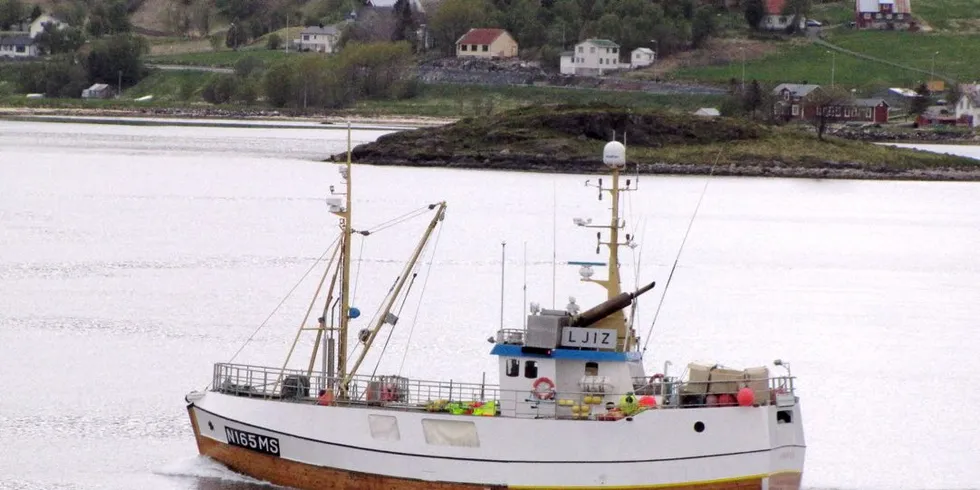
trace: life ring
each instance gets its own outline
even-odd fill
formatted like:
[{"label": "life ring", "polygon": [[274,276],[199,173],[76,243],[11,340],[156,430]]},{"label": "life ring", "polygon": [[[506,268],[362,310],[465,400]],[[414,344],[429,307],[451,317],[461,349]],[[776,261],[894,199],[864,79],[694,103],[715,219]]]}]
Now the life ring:
[{"label": "life ring", "polygon": [[655,373],[657,374],[652,375],[650,379],[650,384],[654,384],[657,380],[661,380],[661,382],[664,378],[664,375],[660,373]]},{"label": "life ring", "polygon": [[532,394],[537,398],[541,400],[552,400],[555,396],[555,384],[548,377],[542,377],[535,380],[532,386],[533,386]]}]

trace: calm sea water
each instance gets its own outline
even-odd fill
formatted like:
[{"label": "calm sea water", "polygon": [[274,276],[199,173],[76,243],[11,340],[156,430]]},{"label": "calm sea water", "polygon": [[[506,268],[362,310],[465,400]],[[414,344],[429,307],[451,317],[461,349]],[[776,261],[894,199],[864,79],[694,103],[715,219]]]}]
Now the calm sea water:
[{"label": "calm sea water", "polygon": [[[0,489],[245,489],[262,487],[197,455],[184,407],[184,394],[208,384],[213,362],[227,361],[250,338],[236,361],[280,365],[316,285],[313,275],[300,279],[329,246],[337,229],[324,201],[329,187],[340,183],[335,167],[314,160],[344,150],[346,133],[319,129],[253,129],[140,127],[0,121]],[[642,245],[623,259],[627,282],[657,280],[657,288],[641,300],[639,325],[645,338],[660,296],[666,294],[647,353],[648,372],[671,360],[676,372],[693,359],[753,367],[778,357],[790,362],[802,396],[808,448],[804,484],[811,488],[874,489],[974,489],[980,479],[980,426],[972,422],[980,398],[975,385],[980,366],[980,184],[712,178],[644,177],[625,203],[627,225]],[[355,222],[366,229],[439,200],[449,201],[447,219],[425,255],[420,276],[383,357],[368,357],[367,369],[418,377],[475,380],[496,370],[486,339],[500,326],[501,241],[505,241],[505,324],[521,325],[525,273],[528,300],[562,307],[571,294],[584,306],[601,300],[599,288],[579,283],[569,260],[595,260],[595,235],[572,226],[572,217],[602,218],[608,212],[583,177],[355,166]],[[357,245],[356,302],[366,323],[426,224],[425,215],[378,232]],[[702,192],[705,197],[683,249],[681,243]],[[311,339],[303,338],[294,362],[305,362]],[[383,131],[355,132],[355,143],[375,139]],[[668,288],[663,287],[680,249],[678,267]]]}]

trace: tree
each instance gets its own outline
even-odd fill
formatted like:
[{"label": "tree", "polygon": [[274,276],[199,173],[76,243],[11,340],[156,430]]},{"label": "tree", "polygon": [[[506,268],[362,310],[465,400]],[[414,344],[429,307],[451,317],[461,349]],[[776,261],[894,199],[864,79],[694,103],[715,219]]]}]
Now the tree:
[{"label": "tree", "polygon": [[787,34],[795,34],[799,29],[799,25],[810,11],[810,0],[788,0],[785,5],[782,14],[793,18],[786,29]]},{"label": "tree", "polygon": [[112,35],[130,32],[133,28],[128,17],[127,7],[124,0],[105,0],[96,4],[90,13],[87,29],[88,34],[96,38],[108,35]]},{"label": "tree", "polygon": [[818,139],[823,140],[823,136],[828,125],[840,120],[843,118],[844,108],[852,103],[852,99],[851,95],[848,91],[838,88],[826,88],[822,87],[810,93],[807,97],[807,104],[815,109],[813,117],[808,121],[817,129],[818,135]]},{"label": "tree", "polygon": [[23,21],[26,13],[27,13],[25,6],[20,0],[0,0],[0,30],[8,30],[12,25]]},{"label": "tree", "polygon": [[757,80],[752,80],[752,81],[741,96],[742,107],[746,113],[748,113],[754,117],[758,110],[763,108],[763,92],[762,88]]},{"label": "tree", "polygon": [[911,101],[909,109],[911,114],[917,116],[925,112],[929,106],[930,102],[929,98],[930,94],[927,85],[923,83],[918,86],[915,90],[917,94]]},{"label": "tree", "polygon": [[134,34],[127,33],[108,37],[93,43],[85,62],[90,82],[113,83],[118,81],[121,75],[121,81],[124,86],[130,86],[136,84],[146,73],[142,57],[149,52],[149,45],[145,38]]},{"label": "tree", "polygon": [[412,45],[413,50],[417,50],[418,39],[416,34],[418,26],[412,6],[411,0],[397,0],[394,5],[395,26],[392,35],[392,41],[407,41]]},{"label": "tree", "polygon": [[754,30],[760,29],[759,27],[766,14],[766,9],[763,0],[746,0],[743,4],[743,12],[746,20],[750,28]]},{"label": "tree", "polygon": [[44,25],[42,32],[36,36],[35,41],[41,51],[49,54],[72,53],[84,44],[85,40],[84,35],[80,28],[68,26],[59,27],[52,23],[48,23]]},{"label": "tree", "polygon": [[438,7],[431,20],[431,28],[435,42],[449,55],[455,55],[455,42],[471,28],[482,25],[486,19],[486,8],[481,0],[444,0]]},{"label": "tree", "polygon": [[225,45],[230,48],[237,51],[238,48],[248,42],[248,34],[245,29],[240,23],[232,22],[229,27],[225,37]]},{"label": "tree", "polygon": [[194,7],[192,15],[194,24],[200,36],[209,36],[211,28],[213,16],[212,8],[207,0],[202,0]]},{"label": "tree", "polygon": [[698,9],[692,22],[692,45],[695,49],[701,47],[709,38],[717,32],[716,17],[711,9],[702,7]]},{"label": "tree", "polygon": [[30,14],[27,20],[31,20],[32,21],[43,14],[43,11],[40,5],[35,4],[31,10]]}]

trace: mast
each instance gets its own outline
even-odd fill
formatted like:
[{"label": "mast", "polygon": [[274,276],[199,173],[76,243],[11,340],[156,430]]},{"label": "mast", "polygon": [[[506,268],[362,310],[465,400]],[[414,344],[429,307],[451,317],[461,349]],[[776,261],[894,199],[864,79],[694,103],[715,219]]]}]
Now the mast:
[{"label": "mast", "polygon": [[425,231],[421,239],[415,248],[409,260],[406,264],[393,289],[387,298],[384,306],[373,325],[369,330],[368,338],[364,340],[364,346],[349,373],[341,374],[341,393],[346,394],[346,388],[351,379],[357,371],[371,347],[383,324],[388,322],[393,328],[397,321],[397,317],[389,313],[409,277],[409,276],[438,222],[445,218],[446,201],[429,205],[430,209],[437,208],[436,212]]},{"label": "mast", "polygon": [[[340,169],[341,176],[345,181],[345,205],[340,209],[332,208],[331,212],[341,218],[342,239],[340,263],[341,273],[340,303],[337,358],[337,377],[344,380],[347,372],[347,343],[350,314],[350,260],[352,229],[351,217],[352,201],[351,192],[352,188],[351,169],[351,126],[348,121],[347,156],[346,163]],[[340,388],[340,398],[346,397],[346,385],[342,384]]]},{"label": "mast", "polygon": [[[620,173],[625,167],[625,145],[613,140],[605,145],[603,153],[603,162],[611,170],[612,184],[610,188],[603,187],[602,178],[598,179],[599,200],[602,200],[602,192],[608,192],[611,200],[611,213],[609,223],[592,225],[584,221],[576,220],[580,227],[608,229],[609,241],[602,241],[602,233],[597,231],[597,254],[601,245],[608,246],[607,279],[591,279],[591,267],[586,265],[590,272],[587,276],[583,274],[582,281],[595,283],[605,288],[607,292],[607,301],[622,294],[620,281],[619,262],[619,247],[632,243],[632,236],[625,234],[626,242],[620,242],[620,231],[626,224],[620,217],[620,202],[621,192],[629,191],[629,179],[625,189],[620,187]],[[617,333],[617,351],[623,352],[628,350],[636,344],[635,334],[628,327],[625,315],[621,309],[595,323],[595,328],[615,329]]]}]

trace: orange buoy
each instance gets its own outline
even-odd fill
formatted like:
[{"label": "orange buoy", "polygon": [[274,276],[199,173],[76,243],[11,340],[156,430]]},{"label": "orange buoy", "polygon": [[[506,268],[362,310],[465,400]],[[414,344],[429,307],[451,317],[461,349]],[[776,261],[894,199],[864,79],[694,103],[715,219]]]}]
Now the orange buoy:
[{"label": "orange buoy", "polygon": [[751,388],[743,387],[738,392],[736,397],[739,406],[752,406],[754,402],[754,392]]},{"label": "orange buoy", "polygon": [[320,396],[318,398],[317,404],[322,406],[326,406],[333,405],[334,401],[334,393],[331,391],[321,390]]}]

